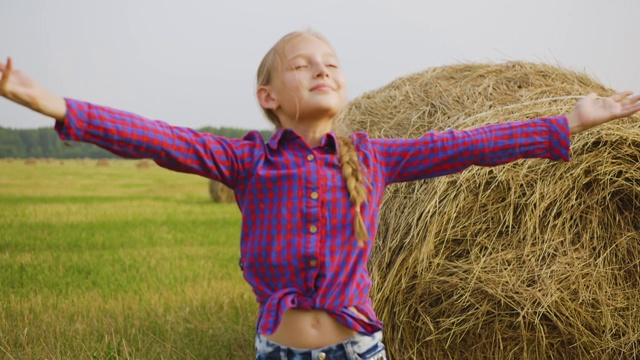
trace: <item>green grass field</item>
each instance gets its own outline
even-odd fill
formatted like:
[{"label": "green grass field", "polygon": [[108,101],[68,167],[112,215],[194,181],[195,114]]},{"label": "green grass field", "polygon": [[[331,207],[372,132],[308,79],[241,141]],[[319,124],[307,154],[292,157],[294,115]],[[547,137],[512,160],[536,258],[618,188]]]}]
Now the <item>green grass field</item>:
[{"label": "green grass field", "polygon": [[23,160],[0,160],[0,358],[15,359],[248,359],[254,357],[253,343],[257,305],[250,288],[244,281],[238,265],[239,252],[240,214],[235,204],[215,204],[210,201],[206,178],[177,173],[154,166],[143,169],[136,168],[137,161],[109,160],[109,166],[97,166],[96,160],[55,160],[29,165]]}]

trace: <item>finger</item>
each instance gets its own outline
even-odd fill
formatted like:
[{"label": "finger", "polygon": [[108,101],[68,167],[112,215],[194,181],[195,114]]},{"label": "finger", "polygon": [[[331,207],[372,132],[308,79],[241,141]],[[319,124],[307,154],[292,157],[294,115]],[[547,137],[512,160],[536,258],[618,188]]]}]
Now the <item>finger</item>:
[{"label": "finger", "polygon": [[632,97],[628,99],[627,98],[627,102],[630,104],[633,104],[640,101],[640,95],[637,95]]},{"label": "finger", "polygon": [[625,107],[621,112],[621,117],[631,116],[639,111],[640,111],[640,104],[637,104],[629,107]]},{"label": "finger", "polygon": [[638,95],[625,99],[619,103],[623,108],[623,109],[635,106],[640,106],[640,95]]},{"label": "finger", "polygon": [[0,89],[4,92],[7,86],[12,69],[12,61],[10,57],[7,58],[7,63],[3,66],[2,75],[0,79]]},{"label": "finger", "polygon": [[621,113],[622,111],[623,116],[628,116],[640,111],[640,95],[637,95],[627,100],[622,103],[622,108]]},{"label": "finger", "polygon": [[624,91],[611,96],[611,100],[612,99],[617,102],[619,102],[623,100],[633,93],[632,91],[626,90],[628,91]]},{"label": "finger", "polygon": [[1,63],[0,61],[0,72],[4,72],[6,69],[6,67],[8,63],[11,59],[10,57],[7,57],[7,62],[5,63]]},{"label": "finger", "polygon": [[640,106],[640,95],[638,95],[631,98],[627,101],[625,105],[634,107],[636,106]]}]

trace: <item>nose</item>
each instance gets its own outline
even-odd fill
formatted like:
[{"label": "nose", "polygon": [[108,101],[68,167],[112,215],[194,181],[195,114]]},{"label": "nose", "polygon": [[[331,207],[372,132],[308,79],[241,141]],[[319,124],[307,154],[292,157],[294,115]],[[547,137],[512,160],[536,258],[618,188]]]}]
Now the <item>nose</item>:
[{"label": "nose", "polygon": [[317,66],[316,73],[316,77],[319,78],[328,78],[329,76],[329,72],[326,66],[322,64],[320,64]]}]

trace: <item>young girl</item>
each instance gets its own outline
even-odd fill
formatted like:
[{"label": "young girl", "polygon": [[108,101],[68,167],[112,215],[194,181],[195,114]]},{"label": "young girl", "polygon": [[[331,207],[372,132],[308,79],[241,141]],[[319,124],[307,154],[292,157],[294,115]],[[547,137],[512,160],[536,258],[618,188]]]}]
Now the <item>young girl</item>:
[{"label": "young girl", "polygon": [[276,127],[276,133],[267,142],[256,132],[250,132],[242,139],[228,139],[154,121],[126,112],[54,95],[44,90],[26,75],[12,69],[12,59],[1,65],[0,95],[56,119],[55,127],[62,139],[91,142],[126,158],[151,158],[167,169],[197,174],[222,182],[233,189],[243,217],[241,241],[241,265],[245,279],[251,286],[260,305],[256,337],[257,359],[386,359],[381,333],[382,325],[374,313],[369,293],[371,282],[366,266],[377,228],[379,206],[385,186],[390,183],[415,180],[458,172],[472,165],[493,166],[524,158],[569,159],[569,135],[611,120],[631,115],[640,109],[640,98],[627,91],[604,99],[591,94],[580,100],[569,115],[492,125],[464,131],[429,132],[419,139],[371,139],[364,132],[341,137],[332,132],[333,119],[346,104],[346,84],[335,52],[325,39],[311,32],[296,32],[285,36],[267,53],[258,69],[257,99],[267,117]]}]

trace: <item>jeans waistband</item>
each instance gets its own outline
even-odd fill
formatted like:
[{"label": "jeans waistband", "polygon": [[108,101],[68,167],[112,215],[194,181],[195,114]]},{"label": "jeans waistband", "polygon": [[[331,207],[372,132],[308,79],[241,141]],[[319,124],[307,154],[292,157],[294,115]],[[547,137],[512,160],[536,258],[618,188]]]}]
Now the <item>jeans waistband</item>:
[{"label": "jeans waistband", "polygon": [[256,335],[255,345],[256,349],[256,360],[284,359],[303,360],[347,359],[366,360],[386,360],[386,355],[385,348],[382,342],[382,332],[378,332],[371,335],[357,334],[342,342],[329,346],[316,349],[301,349],[282,345],[272,341],[260,334]]}]

